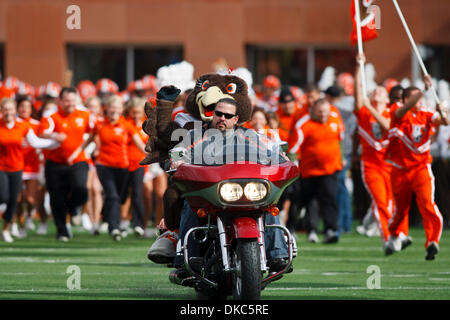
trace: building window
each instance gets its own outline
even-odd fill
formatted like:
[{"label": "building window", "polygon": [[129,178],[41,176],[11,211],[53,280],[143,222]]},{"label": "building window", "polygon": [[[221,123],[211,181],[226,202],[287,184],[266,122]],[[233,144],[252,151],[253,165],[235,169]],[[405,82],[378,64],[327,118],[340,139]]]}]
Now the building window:
[{"label": "building window", "polygon": [[272,48],[257,46],[247,46],[247,65],[253,76],[253,82],[256,84],[261,84],[265,76],[271,74],[279,77],[282,84],[293,85],[304,85],[307,81],[306,77],[307,65],[307,50],[300,48]]},{"label": "building window", "polygon": [[177,63],[183,61],[183,51],[181,46],[173,46],[175,47],[154,48],[142,47],[138,47],[134,48],[134,75],[136,79],[140,78],[148,74],[156,75],[157,70],[162,66]]},{"label": "building window", "polygon": [[357,53],[357,49],[339,49],[319,48],[315,50],[315,81],[319,80],[324,70],[328,66],[333,67],[336,71],[335,76],[343,72],[349,72],[354,74],[356,64],[355,57]]},{"label": "building window", "polygon": [[114,80],[122,91],[126,86],[126,48],[120,47],[81,46],[69,46],[68,50],[69,60],[69,67],[73,74],[73,84],[76,84],[82,80],[90,80],[94,82],[101,78],[108,78]]},{"label": "building window", "polygon": [[421,54],[424,59],[424,63],[426,67],[428,72],[433,78],[447,80],[445,81],[450,81],[450,60],[447,58],[450,57],[450,46],[442,46],[426,45],[422,47],[426,50],[422,50]]},{"label": "building window", "polygon": [[348,48],[335,48],[306,46],[299,48],[294,48],[290,47],[284,48],[255,46],[249,45],[247,48],[247,64],[249,69],[253,74],[253,80],[255,84],[260,84],[266,75],[271,74],[278,76],[283,84],[303,87],[310,82],[317,82],[327,66],[335,67],[336,71],[336,75],[342,72],[354,72],[356,49]]},{"label": "building window", "polygon": [[2,44],[0,44],[0,72],[1,76],[0,78],[4,78],[5,76],[5,72],[4,68],[5,64],[4,63],[4,45]]},{"label": "building window", "polygon": [[101,78],[109,78],[115,81],[121,90],[125,90],[128,83],[147,74],[151,74],[155,75],[159,67],[173,63],[182,61],[183,55],[181,46],[156,47],[114,46],[86,45],[68,45],[68,55],[69,67],[73,73],[73,84],[77,84],[80,80],[90,80],[94,82]]}]

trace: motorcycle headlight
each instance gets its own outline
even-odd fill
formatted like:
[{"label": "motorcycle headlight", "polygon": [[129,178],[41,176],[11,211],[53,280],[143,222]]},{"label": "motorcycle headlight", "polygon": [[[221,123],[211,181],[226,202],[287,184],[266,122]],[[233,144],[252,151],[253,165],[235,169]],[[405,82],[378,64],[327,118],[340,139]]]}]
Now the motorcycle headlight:
[{"label": "motorcycle headlight", "polygon": [[251,183],[247,183],[244,189],[244,194],[247,199],[251,201],[258,201],[263,199],[267,194],[267,188],[264,183],[256,182],[249,182]]},{"label": "motorcycle headlight", "polygon": [[243,193],[243,190],[240,184],[236,183],[225,183],[220,187],[219,191],[221,196],[225,201],[229,202],[233,202],[238,200],[242,197]]}]

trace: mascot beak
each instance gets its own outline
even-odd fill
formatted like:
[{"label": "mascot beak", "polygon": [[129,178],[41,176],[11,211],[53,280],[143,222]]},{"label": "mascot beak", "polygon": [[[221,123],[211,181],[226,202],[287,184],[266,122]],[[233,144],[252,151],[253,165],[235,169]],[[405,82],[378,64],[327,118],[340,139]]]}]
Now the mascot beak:
[{"label": "mascot beak", "polygon": [[230,95],[224,94],[220,88],[216,86],[210,86],[206,91],[202,91],[197,94],[196,99],[197,104],[199,108],[201,119],[208,122],[212,121],[214,109],[217,102],[224,98],[230,98],[236,100]]}]

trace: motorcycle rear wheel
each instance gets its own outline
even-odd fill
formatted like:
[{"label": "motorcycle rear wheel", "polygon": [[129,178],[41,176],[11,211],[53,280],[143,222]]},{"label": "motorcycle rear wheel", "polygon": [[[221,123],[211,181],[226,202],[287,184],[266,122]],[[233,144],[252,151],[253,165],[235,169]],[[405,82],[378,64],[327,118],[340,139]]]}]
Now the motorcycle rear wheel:
[{"label": "motorcycle rear wheel", "polygon": [[261,283],[262,279],[260,259],[260,251],[257,239],[236,239],[236,245],[232,252],[232,262],[235,269],[232,276],[232,292],[234,300],[259,300],[261,292]]}]

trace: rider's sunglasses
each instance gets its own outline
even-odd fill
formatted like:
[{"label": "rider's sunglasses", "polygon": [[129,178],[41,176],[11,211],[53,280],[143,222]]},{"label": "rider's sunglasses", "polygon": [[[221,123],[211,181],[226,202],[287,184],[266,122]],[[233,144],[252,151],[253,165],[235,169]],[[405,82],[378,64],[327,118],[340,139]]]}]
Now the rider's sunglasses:
[{"label": "rider's sunglasses", "polygon": [[237,115],[233,114],[225,113],[218,111],[215,110],[214,112],[217,117],[221,118],[223,116],[227,119],[231,119]]}]

